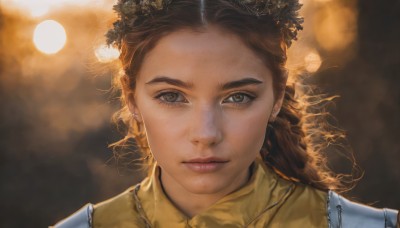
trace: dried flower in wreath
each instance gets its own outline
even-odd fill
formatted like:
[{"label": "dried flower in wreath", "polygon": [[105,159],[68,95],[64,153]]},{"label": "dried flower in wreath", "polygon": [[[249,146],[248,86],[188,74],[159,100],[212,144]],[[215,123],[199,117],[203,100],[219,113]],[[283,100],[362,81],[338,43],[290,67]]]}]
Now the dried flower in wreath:
[{"label": "dried flower in wreath", "polygon": [[[288,47],[291,46],[293,40],[297,40],[297,32],[302,29],[303,18],[299,16],[299,11],[302,5],[300,4],[298,0],[230,0],[231,3],[243,8],[251,14],[257,17],[268,15],[268,16],[272,17],[281,30],[283,36]],[[173,0],[118,0],[117,4],[113,6],[113,10],[118,14],[118,20],[113,23],[113,28],[108,31],[106,35],[108,45],[115,45],[120,47],[123,37],[133,28],[135,21],[139,18],[146,17],[156,12],[164,10]]]}]

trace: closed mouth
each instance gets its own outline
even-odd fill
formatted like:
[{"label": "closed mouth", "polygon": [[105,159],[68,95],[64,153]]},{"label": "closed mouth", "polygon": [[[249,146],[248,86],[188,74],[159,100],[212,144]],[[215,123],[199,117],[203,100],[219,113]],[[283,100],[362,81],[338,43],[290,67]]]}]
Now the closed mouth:
[{"label": "closed mouth", "polygon": [[207,158],[197,158],[188,160],[183,162],[184,163],[200,163],[198,164],[205,163],[227,163],[229,160],[224,159],[220,158],[213,157],[209,157]]}]

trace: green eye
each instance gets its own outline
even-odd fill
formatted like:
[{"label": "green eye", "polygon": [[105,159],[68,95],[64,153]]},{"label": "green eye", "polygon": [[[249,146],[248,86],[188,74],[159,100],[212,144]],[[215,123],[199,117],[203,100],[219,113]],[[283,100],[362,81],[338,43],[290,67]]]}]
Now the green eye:
[{"label": "green eye", "polygon": [[172,92],[165,92],[160,94],[156,97],[156,98],[160,100],[161,102],[168,103],[182,103],[187,102],[185,98],[180,93]]},{"label": "green eye", "polygon": [[175,93],[170,93],[166,94],[160,97],[165,101],[169,102],[173,102],[177,101],[178,95]]},{"label": "green eye", "polygon": [[255,97],[244,93],[237,93],[230,96],[226,99],[225,98],[224,103],[234,103],[245,104],[251,102],[254,98]]},{"label": "green eye", "polygon": [[242,102],[247,98],[242,94],[236,94],[232,96],[232,100],[235,102],[243,103]]}]

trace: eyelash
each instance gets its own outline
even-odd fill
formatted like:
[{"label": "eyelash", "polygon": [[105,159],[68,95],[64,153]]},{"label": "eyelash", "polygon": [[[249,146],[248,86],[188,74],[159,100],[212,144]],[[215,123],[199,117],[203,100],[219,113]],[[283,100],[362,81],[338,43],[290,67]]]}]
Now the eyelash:
[{"label": "eyelash", "polygon": [[164,105],[171,106],[177,106],[182,105],[182,102],[169,102],[161,99],[166,95],[173,94],[174,94],[178,96],[182,96],[185,101],[187,102],[186,98],[179,92],[171,91],[163,91],[156,95],[154,98],[156,100],[160,103]]},{"label": "eyelash", "polygon": [[[246,92],[236,92],[231,94],[225,99],[224,99],[223,103],[228,103],[237,106],[243,106],[251,104],[256,98],[257,97],[253,94],[250,94]],[[240,95],[244,96],[244,99],[248,99],[248,101],[246,102],[225,102],[227,99],[232,98],[236,95]]]},{"label": "eyelash", "polygon": [[[188,103],[186,98],[183,96],[181,92],[173,91],[163,91],[156,95],[154,98],[156,100],[160,103],[164,105],[172,107],[175,106],[179,106],[183,104],[184,103]],[[239,92],[232,93],[226,98],[223,101],[223,103],[226,103],[231,104],[238,107],[248,105],[252,103],[257,97],[257,96],[248,92],[238,91]],[[184,100],[184,102],[169,102],[162,99],[165,95],[171,95],[169,94],[174,94],[178,96],[182,96]],[[244,103],[236,102],[224,102],[228,99],[236,95],[241,95],[245,96],[245,98],[249,99],[249,101]]]}]

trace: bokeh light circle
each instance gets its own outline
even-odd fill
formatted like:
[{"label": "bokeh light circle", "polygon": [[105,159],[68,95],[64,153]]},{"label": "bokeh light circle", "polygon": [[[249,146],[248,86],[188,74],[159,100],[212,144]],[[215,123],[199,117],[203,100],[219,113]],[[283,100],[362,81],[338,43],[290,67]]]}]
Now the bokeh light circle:
[{"label": "bokeh light circle", "polygon": [[314,51],[307,54],[304,59],[305,63],[306,70],[311,73],[314,73],[318,71],[321,66],[322,62],[320,55],[315,51]]},{"label": "bokeh light circle", "polygon": [[119,50],[113,47],[105,45],[101,45],[95,49],[95,56],[97,57],[98,61],[104,63],[111,62],[117,59],[119,59],[118,58],[120,54]]},{"label": "bokeh light circle", "polygon": [[54,54],[60,51],[64,46],[66,42],[67,38],[66,33],[64,28],[61,24],[56,21],[52,20],[46,20],[37,25],[34,31],[33,41],[37,49],[42,52],[46,54]]}]

